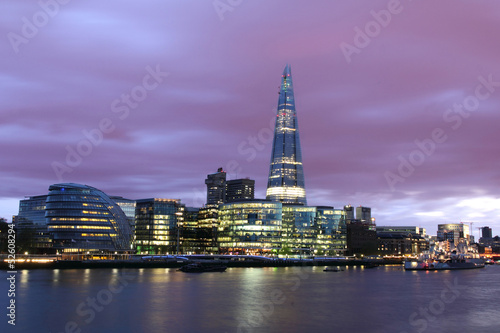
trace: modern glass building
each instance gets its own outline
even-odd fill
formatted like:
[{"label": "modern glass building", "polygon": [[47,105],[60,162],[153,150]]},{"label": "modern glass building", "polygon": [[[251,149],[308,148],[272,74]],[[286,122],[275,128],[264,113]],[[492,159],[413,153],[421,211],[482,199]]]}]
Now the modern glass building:
[{"label": "modern glass building", "polygon": [[131,251],[131,229],[126,216],[120,207],[107,195],[98,189],[85,185],[70,183],[54,184],[49,187],[49,193],[47,197],[45,215],[47,219],[48,229],[53,237],[53,247],[64,252],[76,253],[93,252],[104,252]]},{"label": "modern glass building", "polygon": [[137,252],[141,254],[173,254],[180,251],[180,228],[183,222],[185,206],[177,199],[148,198],[150,199],[144,199],[136,200],[136,222],[135,235]]},{"label": "modern glass building", "polygon": [[318,231],[316,223],[316,207],[312,207],[297,205],[283,204],[282,212],[283,234],[283,246],[284,254],[297,254],[312,255],[317,246],[317,233]]},{"label": "modern glass building", "polygon": [[279,201],[283,203],[300,204],[306,205],[306,198],[300,141],[298,124],[295,105],[294,95],[291,72],[291,67],[287,63],[282,75],[278,104],[270,166],[269,176],[266,195],[268,200]]},{"label": "modern glass building", "polygon": [[221,254],[229,253],[236,254],[264,254],[278,251],[281,247],[282,217],[282,204],[278,202],[274,202],[266,200],[251,200],[224,204],[219,206],[218,221],[219,219],[218,236],[218,240]]},{"label": "modern glass building", "polygon": [[128,220],[132,230],[134,230],[135,220],[135,204],[136,206],[135,200],[127,199],[120,196],[110,196],[110,197],[122,210],[125,214]]},{"label": "modern glass building", "polygon": [[45,217],[45,211],[47,195],[40,195],[38,196],[32,196],[20,201],[19,208],[19,214],[14,217],[14,222],[17,232],[17,244],[20,251],[32,253],[44,253],[53,252],[48,249],[52,248],[52,238],[48,231],[47,221]]},{"label": "modern glass building", "polygon": [[200,253],[218,253],[219,251],[217,239],[218,227],[219,224],[218,219],[218,205],[207,205],[199,210],[198,214],[197,229],[197,235],[200,248]]},{"label": "modern glass building", "polygon": [[200,253],[200,243],[198,237],[198,231],[197,227],[198,223],[198,215],[201,208],[191,207],[185,207],[184,212],[183,221],[177,224],[180,228],[179,237],[179,252],[185,254]]},{"label": "modern glass building", "polygon": [[317,247],[318,253],[328,255],[344,255],[346,248],[345,212],[341,209],[335,209],[329,206],[319,206],[315,208],[317,212],[316,218],[316,222],[318,230],[317,243]]}]

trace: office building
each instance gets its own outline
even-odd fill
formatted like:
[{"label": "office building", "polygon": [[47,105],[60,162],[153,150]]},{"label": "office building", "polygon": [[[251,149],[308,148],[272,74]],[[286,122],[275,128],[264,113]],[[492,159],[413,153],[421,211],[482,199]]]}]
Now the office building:
[{"label": "office building", "polygon": [[492,229],[486,226],[481,228],[482,232],[482,238],[492,238]]},{"label": "office building", "polygon": [[371,223],[372,221],[371,213],[371,209],[372,208],[359,206],[360,207],[356,207],[356,219],[362,222],[363,223]]},{"label": "office building", "polygon": [[226,203],[252,199],[254,199],[254,193],[255,181],[248,178],[243,179],[239,179],[231,180],[226,181],[226,186],[225,201]]},{"label": "office building", "polygon": [[348,249],[347,253],[350,255],[373,255],[377,253],[378,249],[378,244],[376,228],[375,224],[368,222],[362,222],[358,220],[352,220],[346,224],[347,233],[346,236],[347,249]]},{"label": "office building", "polygon": [[136,206],[135,200],[127,199],[120,196],[110,196],[110,197],[122,210],[126,216],[132,231],[134,230],[135,226],[135,204]]},{"label": "office building", "polygon": [[217,205],[221,204],[225,202],[226,184],[226,172],[221,168],[219,168],[216,173],[210,174],[206,177],[208,178],[204,181],[207,187],[207,205]]},{"label": "office building", "polygon": [[144,199],[136,200],[136,221],[135,236],[137,253],[144,254],[174,254],[180,252],[180,228],[184,218],[184,214],[185,206],[177,199],[148,198]]},{"label": "office building", "polygon": [[350,205],[345,205],[343,211],[344,209],[345,219],[347,223],[355,219],[354,212],[354,207],[353,207]]},{"label": "office building", "polygon": [[347,247],[346,242],[345,211],[339,209],[335,209],[329,206],[316,206],[316,222],[317,234],[316,255],[326,255],[335,256],[344,255]]},{"label": "office building", "polygon": [[300,205],[283,204],[282,209],[282,236],[283,254],[314,255],[317,248],[317,240],[318,230],[316,227],[316,207],[311,207]]},{"label": "office building", "polygon": [[306,205],[306,197],[299,132],[294,96],[291,71],[291,67],[287,63],[282,75],[278,103],[272,151],[270,162],[270,168],[266,195],[269,200],[292,204],[299,204]]},{"label": "office building", "polygon": [[180,230],[179,235],[179,249],[180,253],[192,254],[195,253],[200,253],[200,248],[198,233],[198,216],[200,208],[192,207],[185,207],[184,212],[183,221],[178,224]]},{"label": "office building", "polygon": [[462,223],[450,223],[446,224],[438,224],[437,237],[438,241],[448,241],[457,244],[462,240],[469,242],[470,240],[470,230],[469,225]]},{"label": "office building", "polygon": [[19,251],[31,253],[52,253],[52,238],[48,230],[47,221],[45,214],[46,203],[47,195],[40,195],[36,196],[31,196],[19,202],[19,214],[12,219],[16,229],[16,244]]},{"label": "office building", "polygon": [[249,200],[245,201],[224,204],[219,206],[218,219],[218,232],[217,237],[221,254],[266,254],[277,253],[281,247],[282,217],[282,204],[278,202],[274,202],[266,200]]},{"label": "office building", "polygon": [[113,200],[103,192],[91,186],[71,183],[50,185],[46,203],[46,215],[49,233],[53,236],[53,247],[62,252],[74,253],[95,252],[99,253],[106,252],[131,252],[132,235],[129,222],[125,214]]},{"label": "office building", "polygon": [[218,206],[208,205],[208,206],[201,208],[198,213],[197,232],[199,251],[201,253],[219,253],[219,250],[217,240],[218,224],[219,226],[218,217]]}]

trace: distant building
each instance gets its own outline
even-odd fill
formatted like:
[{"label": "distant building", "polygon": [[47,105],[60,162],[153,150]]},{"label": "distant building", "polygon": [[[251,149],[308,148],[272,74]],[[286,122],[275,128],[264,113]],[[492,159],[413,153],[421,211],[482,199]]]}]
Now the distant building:
[{"label": "distant building", "polygon": [[378,243],[378,254],[383,255],[410,255],[413,253],[412,248],[412,238],[411,234],[391,233],[377,233]]},{"label": "distant building", "polygon": [[492,238],[492,229],[486,226],[481,228],[482,232],[482,238]]},{"label": "distant building", "polygon": [[207,179],[205,181],[207,188],[207,205],[213,204],[217,205],[221,204],[225,202],[226,186],[226,172],[221,168],[219,168],[216,173],[207,175]]},{"label": "distant building", "polygon": [[423,252],[429,250],[429,242],[425,228],[421,228],[417,226],[376,226],[379,254],[384,255],[415,255]]},{"label": "distant building", "polygon": [[180,251],[180,237],[178,237],[180,224],[183,222],[185,206],[181,204],[180,200],[174,199],[148,198],[150,199],[144,199],[136,200],[136,222],[135,235],[137,252],[141,254],[174,254]]},{"label": "distant building", "polygon": [[363,223],[371,223],[372,221],[371,213],[371,209],[372,208],[359,206],[360,207],[356,207],[356,219],[362,222]]},{"label": "distant building", "polygon": [[52,237],[49,232],[45,215],[47,195],[39,195],[37,196],[31,196],[24,200],[20,200],[19,209],[19,214],[13,218],[13,222],[17,231],[16,240],[16,244],[18,247],[18,251],[33,253],[52,253]]},{"label": "distant building", "polygon": [[46,214],[48,229],[53,238],[53,248],[65,253],[104,252],[131,252],[132,236],[129,223],[125,214],[113,200],[103,192],[91,186],[71,183],[50,185],[46,203]]},{"label": "distant building", "polygon": [[352,220],[349,222],[347,222],[347,233],[346,237],[347,245],[347,251],[349,255],[373,255],[377,253],[378,249],[378,242],[376,229],[375,225],[370,222],[368,223],[357,220]]},{"label": "distant building", "polygon": [[354,209],[351,205],[348,205],[344,206],[345,219],[347,223],[355,219],[354,213]]},{"label": "distant building", "polygon": [[393,233],[406,234],[419,235],[423,237],[427,236],[426,235],[426,230],[427,229],[416,226],[376,226],[376,231],[379,233]]},{"label": "distant building", "polygon": [[438,224],[437,239],[439,241],[448,241],[457,244],[462,240],[470,241],[470,232],[469,225],[462,223],[450,223],[448,224]]},{"label": "distant building", "polygon": [[482,236],[479,240],[478,243],[478,247],[479,253],[483,253],[496,254],[500,253],[500,240],[499,236],[492,237],[492,229],[488,227],[483,227],[482,230]]},{"label": "distant building", "polygon": [[255,180],[247,179],[238,179],[226,181],[226,185],[225,202],[227,203],[245,200],[254,199],[254,194]]},{"label": "distant building", "polygon": [[266,200],[251,200],[224,204],[219,206],[218,221],[219,223],[217,236],[220,249],[220,253],[225,254],[229,253],[236,254],[266,254],[277,253],[281,247],[282,217],[282,204],[279,202],[274,202]]}]

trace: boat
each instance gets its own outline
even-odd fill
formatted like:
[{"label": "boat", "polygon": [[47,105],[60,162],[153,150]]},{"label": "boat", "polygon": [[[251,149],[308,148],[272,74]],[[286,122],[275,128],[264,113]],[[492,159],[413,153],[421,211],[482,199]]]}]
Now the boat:
[{"label": "boat", "polygon": [[438,257],[421,258],[416,260],[409,260],[404,262],[404,266],[405,270],[453,270],[468,269],[485,268],[485,261],[470,254],[458,254],[453,253],[448,255],[442,255],[442,254]]},{"label": "boat", "polygon": [[322,271],[329,272],[337,272],[344,271],[344,269],[339,267],[327,267]]},{"label": "boat", "polygon": [[467,269],[484,268],[486,264],[482,263],[474,262],[461,261],[445,260],[447,261],[426,262],[410,261],[406,261],[404,266],[405,270],[456,270]]},{"label": "boat", "polygon": [[219,264],[207,264],[195,263],[191,263],[183,266],[178,270],[180,271],[188,273],[194,273],[213,272],[222,272],[226,271],[227,267],[227,266]]},{"label": "boat", "polygon": [[370,269],[378,267],[379,265],[375,263],[368,263],[363,265],[365,269]]},{"label": "boat", "polygon": [[468,269],[485,268],[485,259],[481,258],[475,246],[471,245],[468,240],[461,240],[456,244],[445,241],[438,242],[433,245],[429,251],[423,253],[416,259],[408,260],[404,262],[404,270],[457,270]]}]

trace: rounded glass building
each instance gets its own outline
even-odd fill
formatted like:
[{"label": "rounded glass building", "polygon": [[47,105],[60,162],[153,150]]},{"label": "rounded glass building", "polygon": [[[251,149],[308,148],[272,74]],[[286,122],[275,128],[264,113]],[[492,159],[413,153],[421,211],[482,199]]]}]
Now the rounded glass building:
[{"label": "rounded glass building", "polygon": [[70,183],[50,185],[46,205],[45,216],[47,220],[48,229],[53,238],[53,247],[64,252],[94,252],[103,251],[110,252],[131,250],[131,229],[126,216],[119,206],[103,192],[90,186]]}]

